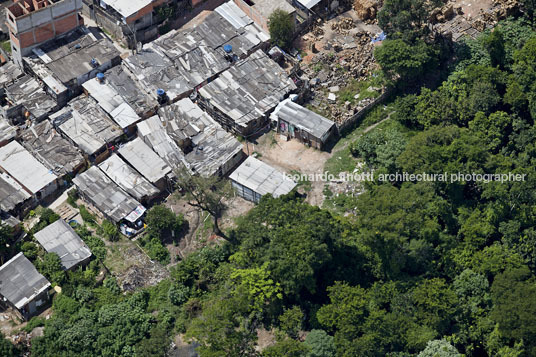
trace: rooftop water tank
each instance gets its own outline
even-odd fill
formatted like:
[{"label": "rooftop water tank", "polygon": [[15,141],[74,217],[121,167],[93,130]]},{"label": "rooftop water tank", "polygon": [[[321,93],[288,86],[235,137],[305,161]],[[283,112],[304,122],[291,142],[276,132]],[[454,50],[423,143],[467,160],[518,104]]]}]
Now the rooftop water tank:
[{"label": "rooftop water tank", "polygon": [[226,53],[231,53],[232,51],[232,46],[229,44],[225,44],[223,48]]},{"label": "rooftop water tank", "polygon": [[156,92],[157,96],[157,101],[161,104],[165,104],[167,101],[168,99],[165,90],[159,88]]},{"label": "rooftop water tank", "polygon": [[102,83],[103,81],[104,83],[104,74],[100,72],[98,73],[97,73],[96,77],[98,81]]}]

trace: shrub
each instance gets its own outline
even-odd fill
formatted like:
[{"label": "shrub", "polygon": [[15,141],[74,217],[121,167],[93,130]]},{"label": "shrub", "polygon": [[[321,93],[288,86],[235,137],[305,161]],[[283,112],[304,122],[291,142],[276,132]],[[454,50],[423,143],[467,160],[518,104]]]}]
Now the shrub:
[{"label": "shrub", "polygon": [[84,205],[80,205],[79,208],[80,214],[82,218],[84,221],[85,222],[89,224],[95,223],[95,218],[87,209]]}]

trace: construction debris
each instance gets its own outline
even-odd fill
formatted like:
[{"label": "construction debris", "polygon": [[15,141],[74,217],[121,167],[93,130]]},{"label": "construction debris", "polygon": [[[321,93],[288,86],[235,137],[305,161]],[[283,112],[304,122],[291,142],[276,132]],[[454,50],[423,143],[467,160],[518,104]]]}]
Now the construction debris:
[{"label": "construction debris", "polygon": [[[343,123],[370,103],[374,98],[363,96],[360,101],[356,88],[348,89],[352,82],[366,80],[370,78],[377,67],[373,54],[375,45],[371,40],[379,34],[365,31],[356,31],[355,24],[351,18],[342,18],[327,24],[332,40],[324,40],[314,37],[314,33],[309,33],[306,38],[312,42],[318,53],[314,54],[308,63],[301,63],[301,69],[309,80],[312,91],[312,99],[310,104],[319,112],[330,118],[339,124]],[[340,93],[355,90],[348,99],[346,95],[342,100]],[[378,91],[374,97],[381,93],[382,89],[374,88]],[[373,91],[366,90],[369,94]]]},{"label": "construction debris", "polygon": [[378,12],[382,5],[382,1],[378,0],[354,0],[353,7],[357,14],[359,18],[364,21],[369,20],[374,20],[376,17]]}]

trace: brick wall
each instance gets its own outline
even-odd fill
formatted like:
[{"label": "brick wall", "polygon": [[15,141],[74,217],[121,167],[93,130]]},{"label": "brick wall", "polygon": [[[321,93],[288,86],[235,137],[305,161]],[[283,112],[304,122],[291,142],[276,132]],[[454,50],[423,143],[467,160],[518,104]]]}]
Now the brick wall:
[{"label": "brick wall", "polygon": [[75,12],[70,15],[54,21],[54,26],[56,31],[56,35],[58,35],[69,31],[73,29],[78,26],[78,13]]}]

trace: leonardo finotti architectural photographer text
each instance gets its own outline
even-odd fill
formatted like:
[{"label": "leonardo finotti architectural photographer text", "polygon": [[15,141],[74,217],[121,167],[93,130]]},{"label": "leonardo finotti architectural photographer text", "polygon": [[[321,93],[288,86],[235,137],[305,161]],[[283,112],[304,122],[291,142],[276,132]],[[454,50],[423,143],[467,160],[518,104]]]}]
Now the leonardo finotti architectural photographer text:
[{"label": "leonardo finotti architectural photographer text", "polygon": [[327,182],[446,182],[450,183],[461,182],[481,182],[485,183],[494,182],[498,182],[502,183],[509,182],[520,182],[526,180],[527,174],[511,173],[512,172],[504,173],[487,174],[477,173],[466,173],[462,172],[452,173],[447,172],[441,173],[418,173],[398,172],[390,174],[384,173],[375,174],[374,172],[358,173],[341,173],[337,175],[327,172],[322,173],[308,174],[297,174],[287,175],[287,177],[294,181]]}]

